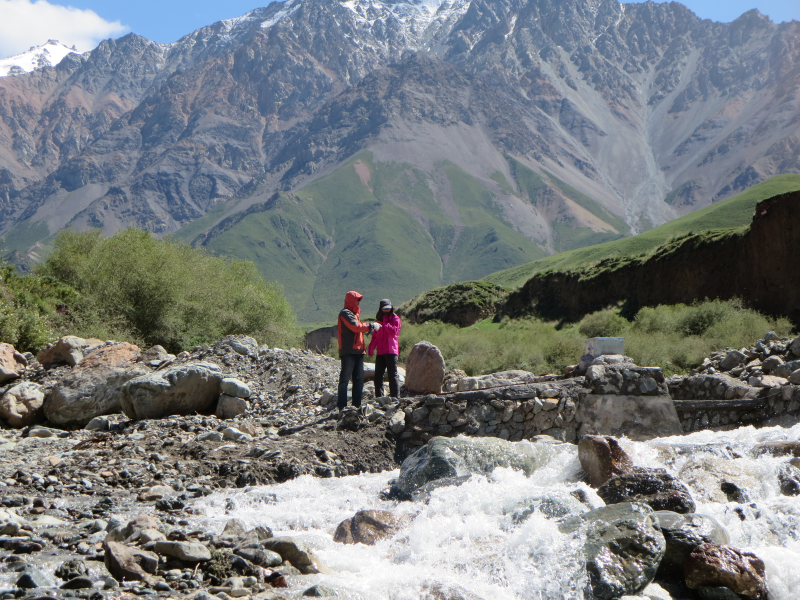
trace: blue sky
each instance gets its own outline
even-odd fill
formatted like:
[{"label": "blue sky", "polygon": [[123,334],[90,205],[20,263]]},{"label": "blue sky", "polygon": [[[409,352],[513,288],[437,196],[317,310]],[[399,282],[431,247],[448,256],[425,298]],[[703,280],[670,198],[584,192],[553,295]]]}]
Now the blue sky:
[{"label": "blue sky", "polygon": [[[0,57],[12,55],[53,38],[70,45],[77,44],[79,50],[91,50],[102,38],[118,37],[132,31],[147,38],[161,43],[172,42],[202,26],[224,19],[238,16],[267,3],[256,0],[229,0],[225,2],[206,0],[139,0],[133,1],[83,0],[0,0]],[[800,19],[800,0],[687,0],[683,3],[701,17],[726,22],[733,20],[748,10],[756,8],[777,22]]]}]

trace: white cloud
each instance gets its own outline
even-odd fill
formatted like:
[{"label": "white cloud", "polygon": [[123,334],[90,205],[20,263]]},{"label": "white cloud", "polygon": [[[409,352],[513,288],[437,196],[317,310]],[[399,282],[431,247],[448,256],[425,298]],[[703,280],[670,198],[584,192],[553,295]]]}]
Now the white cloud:
[{"label": "white cloud", "polygon": [[93,11],[51,4],[44,0],[33,2],[29,0],[0,0],[0,57],[7,57],[26,51],[32,46],[43,44],[49,39],[56,39],[69,46],[75,45],[80,52],[94,49],[102,39],[118,36],[128,31],[128,27],[123,25],[119,21],[109,22],[102,18]]}]

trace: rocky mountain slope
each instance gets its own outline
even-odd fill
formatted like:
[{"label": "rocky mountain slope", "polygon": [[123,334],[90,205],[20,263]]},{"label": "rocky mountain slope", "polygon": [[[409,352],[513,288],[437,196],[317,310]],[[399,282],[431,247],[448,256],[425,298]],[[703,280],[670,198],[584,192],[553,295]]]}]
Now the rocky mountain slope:
[{"label": "rocky mountain slope", "polygon": [[69,47],[56,40],[50,39],[45,44],[31,47],[28,51],[6,58],[0,59],[0,76],[18,75],[46,67],[55,67],[67,55],[71,53],[79,54],[75,46]]},{"label": "rocky mountain slope", "polygon": [[86,55],[69,54],[58,66],[0,80],[0,208],[7,249],[18,252],[17,261],[36,260],[51,236],[62,227],[101,227],[108,233],[133,224],[162,235],[179,231],[185,239],[256,260],[265,278],[283,280],[304,321],[328,317],[342,291],[359,285],[368,293],[393,280],[396,302],[439,284],[483,275],[551,253],[640,231],[730,195],[774,174],[800,171],[797,22],[774,24],[754,10],[727,25],[700,20],[679,3],[622,5],[612,0],[394,2],[290,0],[200,29],[171,45],[158,45],[135,35],[105,42]]}]

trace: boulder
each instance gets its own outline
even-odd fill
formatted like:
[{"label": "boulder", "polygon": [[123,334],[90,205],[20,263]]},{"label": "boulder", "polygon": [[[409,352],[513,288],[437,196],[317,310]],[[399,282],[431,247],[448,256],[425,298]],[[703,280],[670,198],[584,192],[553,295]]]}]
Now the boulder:
[{"label": "boulder", "polygon": [[797,336],[789,345],[789,349],[794,356],[800,356],[800,336]]},{"label": "boulder", "polygon": [[236,397],[224,394],[221,394],[218,400],[215,415],[221,419],[232,419],[246,412],[248,408],[248,401],[240,397]]},{"label": "boulder", "polygon": [[85,562],[78,559],[73,559],[62,563],[54,572],[55,576],[64,581],[68,581],[78,577],[86,576],[88,572]]},{"label": "boulder", "polygon": [[640,503],[622,503],[593,510],[564,520],[559,527],[562,533],[573,533],[582,530],[585,536],[583,552],[593,600],[613,600],[621,596],[637,594],[653,581],[666,549],[666,542],[658,527],[653,510],[647,505]]},{"label": "boulder", "polygon": [[800,385],[800,369],[798,369],[789,374],[787,378],[788,383],[795,385]]},{"label": "boulder", "polygon": [[28,363],[23,355],[16,351],[13,345],[5,343],[0,343],[0,383],[20,377],[22,372]]},{"label": "boulder", "polygon": [[406,417],[405,412],[401,410],[397,410],[397,411],[393,413],[388,422],[387,427],[392,433],[397,434],[401,433],[405,429],[405,425]]},{"label": "boulder", "polygon": [[258,548],[240,547],[234,550],[235,554],[258,566],[269,568],[278,566],[282,564],[283,559],[278,553],[268,550]]},{"label": "boulder", "polygon": [[590,483],[594,487],[600,486],[613,476],[627,473],[633,466],[633,462],[621,447],[615,438],[608,436],[585,436],[578,442],[578,453],[580,464]]},{"label": "boulder", "polygon": [[800,369],[800,360],[794,360],[777,365],[772,373],[773,375],[785,378],[789,378],[791,374]]},{"label": "boulder", "polygon": [[159,580],[152,575],[156,572],[158,562],[158,556],[151,552],[138,549],[116,542],[107,541],[103,543],[105,565],[111,575],[118,581],[143,581],[152,586]]},{"label": "boulder", "polygon": [[425,340],[414,345],[406,361],[406,375],[405,386],[408,391],[414,393],[432,393],[437,394],[441,392],[445,371],[445,362],[438,348]]},{"label": "boulder", "polygon": [[238,379],[234,378],[223,378],[221,381],[221,392],[229,396],[240,398],[249,398],[252,393],[248,385]]},{"label": "boulder", "polygon": [[109,346],[103,346],[86,355],[75,369],[57,382],[45,400],[44,412],[48,420],[58,425],[83,427],[96,416],[121,412],[121,388],[130,380],[148,373],[148,369],[142,365],[131,361],[138,356],[139,348],[133,344],[122,343]]},{"label": "boulder", "polygon": [[286,537],[274,537],[262,541],[262,547],[280,555],[284,561],[288,561],[303,574],[309,574],[328,573],[328,569],[324,566],[318,557],[302,542]]},{"label": "boulder", "polygon": [[108,532],[105,539],[106,542],[127,542],[137,540],[140,533],[145,530],[154,529],[158,530],[162,525],[156,519],[148,515],[140,514],[131,519],[124,527],[118,524],[115,528],[109,525]]},{"label": "boulder", "polygon": [[338,526],[334,535],[334,541],[346,544],[361,543],[367,545],[375,545],[378,541],[391,537],[409,522],[406,516],[398,516],[389,511],[379,510],[363,510],[356,513],[353,517],[342,522]]},{"label": "boulder", "polygon": [[774,456],[787,456],[800,457],[800,440],[779,440],[777,441],[768,441],[757,444],[753,447],[753,451],[756,456],[767,454]]},{"label": "boulder", "polygon": [[85,339],[74,336],[64,336],[54,343],[48,346],[39,352],[37,356],[37,361],[42,365],[66,363],[74,367],[82,361],[85,355],[89,353],[94,349],[104,344],[104,342],[98,339]]},{"label": "boulder", "polygon": [[552,491],[544,495],[538,495],[532,496],[518,502],[510,512],[513,521],[517,524],[528,519],[531,515],[536,514],[543,516],[547,519],[564,519],[565,517],[582,514],[600,506],[590,505],[588,497],[584,494],[574,492]]},{"label": "boulder", "polygon": [[47,576],[39,570],[30,566],[28,566],[22,570],[16,580],[16,586],[21,589],[31,589],[43,587],[50,587],[51,583]]},{"label": "boulder", "polygon": [[254,357],[258,357],[258,344],[254,338],[243,335],[236,335],[232,336],[227,336],[221,340],[216,345],[218,346],[227,345],[240,355]]},{"label": "boulder", "polygon": [[575,421],[581,423],[579,435],[626,436],[635,440],[645,440],[659,437],[683,434],[683,429],[672,399],[668,394],[652,395],[624,395],[613,393],[587,394],[578,405]]},{"label": "boulder", "polygon": [[156,485],[145,489],[140,492],[137,497],[137,501],[142,502],[148,502],[176,496],[177,492],[172,487],[164,485]]},{"label": "boulder", "polygon": [[768,594],[764,562],[754,554],[727,546],[720,546],[706,543],[698,546],[690,555],[685,567],[686,584],[689,588],[696,589],[703,587],[727,587],[736,594],[754,600],[767,600]]},{"label": "boulder", "polygon": [[155,552],[161,555],[168,556],[186,562],[192,563],[209,561],[212,557],[209,549],[204,545],[197,542],[175,541],[156,541],[154,548]]},{"label": "boulder", "polygon": [[729,371],[737,367],[747,361],[747,356],[743,353],[737,350],[731,350],[726,353],[719,366],[722,371]]},{"label": "boulder", "polygon": [[134,420],[149,418],[160,418],[173,415],[205,413],[212,409],[220,394],[220,383],[222,378],[218,366],[211,363],[199,362],[189,362],[129,380],[122,388],[121,401],[122,409],[126,416]]},{"label": "boulder", "polygon": [[770,373],[776,369],[780,366],[784,364],[783,359],[779,356],[774,356],[774,355],[766,358],[762,363],[762,368],[765,373]]},{"label": "boulder", "polygon": [[553,453],[553,446],[547,443],[509,442],[498,438],[434,437],[430,441],[405,459],[402,465],[397,485],[402,493],[410,495],[417,489],[435,480],[450,479],[466,476],[474,473],[489,474],[497,467],[505,467],[521,470],[528,475],[548,462]]},{"label": "boulder", "polygon": [[597,493],[607,504],[615,504],[629,502],[640,502],[648,505],[654,510],[661,511],[665,510],[683,514],[695,512],[695,503],[687,486],[675,477],[662,469],[651,469],[637,468],[631,472],[614,476],[598,488]]},{"label": "boulder", "polygon": [[40,385],[26,381],[13,386],[0,398],[0,418],[4,419],[12,427],[18,428],[25,427],[43,421],[44,417],[43,407],[45,395]]},{"label": "boulder", "polygon": [[684,567],[692,552],[701,544],[708,543],[719,545],[727,545],[730,541],[730,536],[726,529],[714,518],[706,515],[694,513],[690,514],[680,514],[669,511],[657,511],[655,514],[666,543],[666,550],[657,573],[660,578],[682,579],[684,575]]}]

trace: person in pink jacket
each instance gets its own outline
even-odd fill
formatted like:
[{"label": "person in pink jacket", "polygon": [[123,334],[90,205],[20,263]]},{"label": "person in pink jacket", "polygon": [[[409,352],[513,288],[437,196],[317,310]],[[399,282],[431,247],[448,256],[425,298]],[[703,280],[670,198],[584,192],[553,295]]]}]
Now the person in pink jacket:
[{"label": "person in pink jacket", "polygon": [[397,365],[399,350],[398,340],[401,327],[401,319],[395,314],[390,300],[384,298],[380,303],[380,307],[376,316],[376,321],[382,325],[377,332],[373,333],[368,349],[370,358],[377,349],[374,382],[376,398],[383,396],[383,379],[384,371],[388,372],[390,397],[398,397],[398,388]]}]

